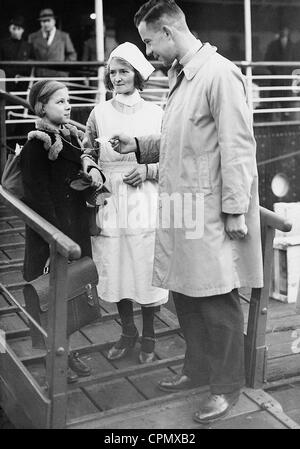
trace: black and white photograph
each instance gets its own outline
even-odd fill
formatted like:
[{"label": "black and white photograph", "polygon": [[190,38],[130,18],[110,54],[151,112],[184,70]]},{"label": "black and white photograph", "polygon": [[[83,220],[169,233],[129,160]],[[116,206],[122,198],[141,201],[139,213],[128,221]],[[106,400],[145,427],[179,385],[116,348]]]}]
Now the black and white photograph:
[{"label": "black and white photograph", "polygon": [[204,444],[204,430],[300,429],[300,0],[0,0],[0,430],[98,430],[98,442],[107,447],[142,447]]}]

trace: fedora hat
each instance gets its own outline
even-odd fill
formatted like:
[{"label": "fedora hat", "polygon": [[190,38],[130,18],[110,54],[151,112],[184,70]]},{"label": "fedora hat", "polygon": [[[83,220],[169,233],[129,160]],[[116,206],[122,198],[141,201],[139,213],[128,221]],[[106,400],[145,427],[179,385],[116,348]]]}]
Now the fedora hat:
[{"label": "fedora hat", "polygon": [[45,8],[40,11],[40,14],[38,18],[39,21],[44,20],[50,18],[55,18],[55,16],[53,10],[49,8]]}]

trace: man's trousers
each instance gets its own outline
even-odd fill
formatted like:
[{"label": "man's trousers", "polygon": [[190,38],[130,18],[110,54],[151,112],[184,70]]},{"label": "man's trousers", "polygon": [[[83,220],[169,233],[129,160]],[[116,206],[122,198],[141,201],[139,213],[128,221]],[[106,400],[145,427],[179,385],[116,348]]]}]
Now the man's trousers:
[{"label": "man's trousers", "polygon": [[245,384],[244,365],[244,337],[243,332],[244,320],[237,289],[226,294],[207,297],[190,297],[176,292],[172,292],[178,318],[186,343],[186,351],[183,372],[196,382],[204,382],[209,383],[212,394],[228,394],[238,390]]}]

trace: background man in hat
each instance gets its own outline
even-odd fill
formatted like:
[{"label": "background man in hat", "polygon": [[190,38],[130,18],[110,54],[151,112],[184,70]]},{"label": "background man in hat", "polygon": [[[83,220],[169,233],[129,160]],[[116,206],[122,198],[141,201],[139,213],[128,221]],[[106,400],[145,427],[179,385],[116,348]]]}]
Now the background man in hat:
[{"label": "background man in hat", "polygon": [[[78,58],[72,42],[68,33],[56,29],[56,20],[52,9],[48,8],[41,10],[39,19],[42,28],[38,31],[29,35],[28,41],[32,44],[34,52],[35,59],[41,61],[74,61]],[[36,76],[41,76],[46,77],[51,76],[68,76],[67,71],[59,71],[46,68],[40,68],[36,70]]]},{"label": "background man in hat", "polygon": [[[9,30],[10,36],[0,42],[0,61],[26,61],[33,58],[32,46],[23,39],[24,27],[24,19],[21,15],[10,19]],[[7,78],[16,78],[16,82],[8,82],[6,86],[6,91],[23,90],[27,87],[27,83],[21,83],[17,81],[20,76],[28,76],[30,73],[30,68],[18,66],[2,66],[0,62],[1,67],[5,72]]]}]

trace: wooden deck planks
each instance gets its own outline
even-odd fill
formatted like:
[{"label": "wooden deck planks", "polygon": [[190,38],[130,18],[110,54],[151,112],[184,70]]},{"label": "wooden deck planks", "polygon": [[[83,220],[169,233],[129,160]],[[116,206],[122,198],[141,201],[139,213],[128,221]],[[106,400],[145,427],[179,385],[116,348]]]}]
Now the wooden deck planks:
[{"label": "wooden deck planks", "polygon": [[3,308],[8,306],[9,305],[5,298],[1,293],[0,296],[0,308]]},{"label": "wooden deck planks", "polygon": [[84,335],[79,331],[77,331],[70,336],[70,349],[75,348],[83,346],[88,345],[90,344],[90,340]]},{"label": "wooden deck planks", "polygon": [[31,338],[29,337],[25,337],[23,338],[18,338],[11,340],[10,340],[9,344],[16,354],[20,359],[32,357],[36,356],[40,357],[45,355],[45,350],[37,349],[33,349],[32,346]]},{"label": "wooden deck planks", "polygon": [[145,399],[129,381],[125,379],[117,379],[117,380],[105,382],[98,385],[98,384],[83,388],[83,390],[92,401],[99,409],[104,411],[114,409],[121,406],[136,403],[144,400]]},{"label": "wooden deck planks", "polygon": [[111,363],[99,352],[92,352],[85,354],[81,355],[81,359],[91,368],[92,374],[92,375],[101,374],[113,371],[114,369]]},{"label": "wooden deck planks", "polygon": [[[112,413],[104,414],[100,414],[99,418],[95,417],[90,421],[78,423],[69,423],[70,428],[82,428],[125,429],[192,429],[205,427],[194,422],[192,418],[193,413],[198,410],[200,403],[204,400],[208,393],[207,387],[198,388],[198,389],[177,393],[163,397],[148,400],[148,401],[136,406],[131,409],[128,407],[121,408],[117,414]],[[254,402],[248,399],[245,395],[241,395],[240,401],[236,405],[222,422],[226,422],[226,420],[249,413],[261,410]]]},{"label": "wooden deck planks", "polygon": [[299,404],[300,406],[300,383],[297,385],[286,385],[280,388],[268,390],[268,393],[272,395],[281,405],[284,411],[288,414],[289,411],[295,409],[295,404]]},{"label": "wooden deck planks", "polygon": [[151,399],[156,397],[165,396],[166,392],[160,391],[157,385],[160,380],[170,377],[175,375],[173,370],[169,368],[165,368],[163,369],[159,369],[153,372],[146,373],[134,376],[131,376],[128,378],[143,395],[145,397],[148,399]]},{"label": "wooden deck planks", "polygon": [[110,343],[118,340],[120,334],[121,328],[119,324],[114,321],[109,322],[104,322],[96,323],[86,326],[81,329],[82,334],[88,338],[92,343],[96,343],[100,342],[104,344]]},{"label": "wooden deck planks", "polygon": [[23,275],[21,270],[17,270],[19,271],[12,271],[2,272],[0,278],[0,282],[5,285],[9,284],[18,283],[24,283]]},{"label": "wooden deck planks", "polygon": [[177,334],[169,336],[162,337],[156,342],[156,346],[155,351],[157,355],[160,359],[173,357],[179,355],[184,355],[185,351],[185,343],[184,339],[180,336]]},{"label": "wooden deck planks", "polygon": [[299,375],[300,367],[300,354],[295,354],[287,356],[283,356],[271,359],[268,359],[267,367],[267,371],[266,378],[270,381],[277,379],[286,378],[293,376]]},{"label": "wooden deck planks", "polygon": [[0,246],[10,243],[23,243],[24,245],[25,241],[24,236],[23,236],[20,234],[11,234],[7,235],[0,235]]},{"label": "wooden deck planks", "polygon": [[12,314],[3,315],[1,316],[0,314],[0,329],[5,330],[3,331],[8,332],[22,330],[28,329],[28,328],[24,322],[16,313],[12,313]]},{"label": "wooden deck planks", "polygon": [[9,259],[18,260],[23,260],[24,256],[24,248],[18,248],[16,249],[11,249],[5,250],[5,255],[6,253]]},{"label": "wooden deck planks", "polygon": [[99,410],[83,391],[80,389],[78,389],[68,393],[67,404],[67,420],[75,419],[81,417],[95,413],[97,413]]},{"label": "wooden deck planks", "polygon": [[277,420],[267,412],[263,411],[256,411],[258,412],[249,413],[231,418],[231,419],[222,420],[211,425],[206,427],[209,429],[287,429],[281,422]]}]

